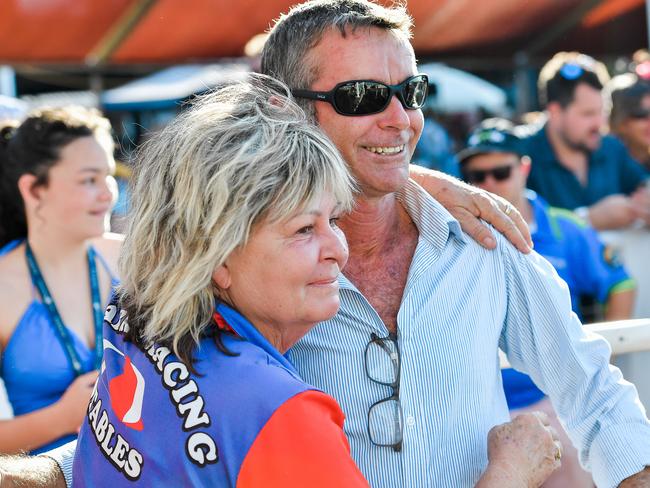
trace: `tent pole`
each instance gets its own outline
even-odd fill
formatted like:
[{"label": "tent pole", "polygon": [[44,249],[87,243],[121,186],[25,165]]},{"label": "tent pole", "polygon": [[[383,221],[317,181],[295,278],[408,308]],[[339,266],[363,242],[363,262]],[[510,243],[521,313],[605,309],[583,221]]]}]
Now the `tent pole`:
[{"label": "tent pole", "polygon": [[514,57],[515,71],[514,75],[516,91],[516,112],[518,116],[531,110],[533,103],[530,87],[529,77],[530,63],[528,55],[522,51],[518,51]]},{"label": "tent pole", "polygon": [[93,67],[97,67],[105,64],[110,57],[114,54],[123,42],[137,26],[157,0],[136,0],[115,23],[108,31],[106,35],[96,44],[86,57],[85,61],[88,66]]},{"label": "tent pole", "polygon": [[587,13],[600,4],[604,0],[585,0],[576,7],[567,14],[550,28],[545,31],[524,50],[530,55],[536,54],[556,40],[578,24]]},{"label": "tent pole", "polygon": [[646,8],[646,24],[648,40],[647,48],[650,49],[650,0],[646,0],[645,2]]}]

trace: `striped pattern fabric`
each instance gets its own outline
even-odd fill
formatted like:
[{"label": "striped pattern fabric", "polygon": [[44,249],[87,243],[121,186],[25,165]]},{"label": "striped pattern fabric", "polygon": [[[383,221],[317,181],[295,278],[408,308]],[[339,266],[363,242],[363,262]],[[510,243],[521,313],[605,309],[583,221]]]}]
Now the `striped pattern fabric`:
[{"label": "striped pattern fabric", "polygon": [[[501,379],[497,349],[502,347],[514,367],[531,375],[539,387],[551,397],[574,442],[581,447],[582,461],[590,468],[599,487],[612,487],[650,463],[650,427],[633,386],[622,379],[619,370],[609,366],[610,348],[604,340],[586,335],[571,309],[568,291],[551,266],[537,254],[521,255],[498,234],[498,250],[488,252],[463,234],[457,222],[413,181],[398,196],[421,232],[397,318],[402,364],[400,398],[404,414],[404,439],[402,452],[370,444],[367,428],[368,407],[391,394],[391,388],[370,381],[365,374],[364,353],[372,332],[384,338],[389,332],[370,304],[348,279],[341,275],[341,310],[332,320],[318,325],[291,350],[292,359],[303,379],[337,398],[346,415],[345,430],[350,442],[352,454],[372,487],[473,487],[487,465],[487,438],[490,427],[509,420]],[[387,355],[386,368],[392,368]]]}]

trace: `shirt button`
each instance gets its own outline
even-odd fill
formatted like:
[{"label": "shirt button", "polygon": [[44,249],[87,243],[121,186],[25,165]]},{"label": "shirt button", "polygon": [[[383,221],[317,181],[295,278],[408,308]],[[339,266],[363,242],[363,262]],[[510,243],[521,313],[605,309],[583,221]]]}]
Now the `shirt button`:
[{"label": "shirt button", "polygon": [[406,419],[406,425],[410,427],[412,427],[415,425],[416,421],[414,417],[412,416],[408,416]]}]

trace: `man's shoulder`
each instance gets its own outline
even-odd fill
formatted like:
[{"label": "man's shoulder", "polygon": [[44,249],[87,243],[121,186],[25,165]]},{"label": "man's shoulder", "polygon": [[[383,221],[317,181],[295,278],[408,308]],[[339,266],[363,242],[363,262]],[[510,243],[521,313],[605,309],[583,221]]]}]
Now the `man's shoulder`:
[{"label": "man's shoulder", "polygon": [[517,126],[517,134],[519,138],[522,153],[526,154],[532,158],[535,163],[533,166],[533,170],[551,160],[555,160],[555,155],[546,131],[546,124],[532,124],[534,125]]},{"label": "man's shoulder", "polygon": [[547,208],[547,214],[553,221],[566,228],[573,229],[580,231],[587,229],[589,225],[585,220],[581,218],[571,210],[557,207],[550,207]]},{"label": "man's shoulder", "polygon": [[622,141],[615,136],[610,134],[602,136],[601,144],[596,152],[609,156],[613,155],[617,155],[621,157],[627,157],[628,153],[626,148]]}]

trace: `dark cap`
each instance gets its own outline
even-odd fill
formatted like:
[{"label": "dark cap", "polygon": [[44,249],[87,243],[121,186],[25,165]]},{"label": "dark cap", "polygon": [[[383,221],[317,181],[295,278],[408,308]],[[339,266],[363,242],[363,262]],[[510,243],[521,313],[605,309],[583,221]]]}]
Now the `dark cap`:
[{"label": "dark cap", "polygon": [[520,137],[515,132],[513,124],[506,119],[492,118],[484,121],[474,129],[468,138],[466,148],[457,154],[457,158],[462,167],[471,157],[481,154],[492,153],[513,153],[519,156],[523,156]]}]

